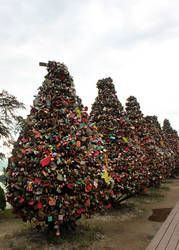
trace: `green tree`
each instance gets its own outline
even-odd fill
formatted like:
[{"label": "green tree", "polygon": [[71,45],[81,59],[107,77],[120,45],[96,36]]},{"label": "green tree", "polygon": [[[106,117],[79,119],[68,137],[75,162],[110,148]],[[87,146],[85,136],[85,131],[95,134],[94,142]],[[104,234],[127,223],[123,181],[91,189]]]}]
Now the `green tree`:
[{"label": "green tree", "polygon": [[0,210],[4,210],[6,206],[6,200],[4,191],[2,187],[0,185]]},{"label": "green tree", "polygon": [[[7,91],[3,90],[0,94],[0,140],[1,146],[8,147],[9,147],[13,144],[14,140],[14,135],[19,132],[20,128],[21,128],[24,121],[23,117],[18,115],[18,110],[22,109],[26,109],[23,103],[18,101],[16,97],[8,93]],[[5,154],[3,153],[1,148],[0,153],[0,159],[1,159],[5,158]]]}]

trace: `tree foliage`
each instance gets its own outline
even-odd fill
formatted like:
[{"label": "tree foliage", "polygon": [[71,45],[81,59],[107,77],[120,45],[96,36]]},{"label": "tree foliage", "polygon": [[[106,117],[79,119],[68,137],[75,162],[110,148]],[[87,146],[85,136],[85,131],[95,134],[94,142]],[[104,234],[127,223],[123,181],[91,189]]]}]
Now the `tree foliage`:
[{"label": "tree foliage", "polygon": [[[24,122],[24,120],[22,116],[18,115],[18,111],[21,109],[25,109],[25,107],[23,103],[18,101],[16,97],[8,93],[7,91],[3,90],[0,94],[0,139],[1,145],[5,147],[9,147],[13,143],[14,139],[13,135],[17,133],[18,133]],[[0,159],[3,159],[5,156],[3,152],[0,152]]]},{"label": "tree foliage", "polygon": [[0,209],[3,210],[4,210],[6,206],[6,202],[5,193],[2,187],[0,185]]}]

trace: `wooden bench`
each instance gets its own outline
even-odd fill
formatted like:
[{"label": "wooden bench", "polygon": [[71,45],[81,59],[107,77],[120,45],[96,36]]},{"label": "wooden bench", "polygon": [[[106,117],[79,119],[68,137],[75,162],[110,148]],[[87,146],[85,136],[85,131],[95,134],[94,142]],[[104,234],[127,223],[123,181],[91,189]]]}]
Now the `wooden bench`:
[{"label": "wooden bench", "polygon": [[147,250],[179,250],[179,201],[178,201],[175,206],[170,213],[165,221],[162,225],[159,230],[150,243],[146,249]]}]

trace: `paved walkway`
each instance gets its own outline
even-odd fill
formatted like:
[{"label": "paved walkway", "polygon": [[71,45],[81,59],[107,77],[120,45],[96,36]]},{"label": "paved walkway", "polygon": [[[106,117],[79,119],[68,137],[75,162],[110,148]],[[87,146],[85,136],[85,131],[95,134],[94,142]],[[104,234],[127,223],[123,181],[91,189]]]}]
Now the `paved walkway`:
[{"label": "paved walkway", "polygon": [[165,221],[146,249],[147,250],[179,250],[179,201],[178,201]]}]

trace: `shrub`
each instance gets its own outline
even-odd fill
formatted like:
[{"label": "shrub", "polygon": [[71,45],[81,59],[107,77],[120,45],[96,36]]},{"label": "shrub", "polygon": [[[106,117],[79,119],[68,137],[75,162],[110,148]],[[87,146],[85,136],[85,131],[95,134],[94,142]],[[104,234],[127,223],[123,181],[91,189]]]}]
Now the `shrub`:
[{"label": "shrub", "polygon": [[0,209],[4,210],[6,206],[6,202],[5,193],[2,187],[0,185]]}]

